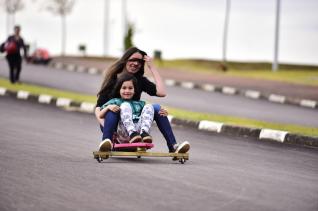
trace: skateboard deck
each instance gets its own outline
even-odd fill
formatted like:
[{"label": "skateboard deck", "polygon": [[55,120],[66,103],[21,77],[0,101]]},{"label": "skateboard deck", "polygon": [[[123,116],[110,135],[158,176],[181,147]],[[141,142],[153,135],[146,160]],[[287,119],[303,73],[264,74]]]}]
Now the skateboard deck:
[{"label": "skateboard deck", "polygon": [[154,146],[155,145],[148,143],[136,143],[132,144],[115,144],[113,151],[106,152],[96,151],[93,152],[94,157],[99,163],[104,160],[102,159],[107,159],[111,157],[135,157],[139,158],[144,157],[172,157],[174,161],[175,160],[179,160],[180,163],[184,164],[189,158],[189,153],[172,153],[152,152],[148,152],[146,151]]}]

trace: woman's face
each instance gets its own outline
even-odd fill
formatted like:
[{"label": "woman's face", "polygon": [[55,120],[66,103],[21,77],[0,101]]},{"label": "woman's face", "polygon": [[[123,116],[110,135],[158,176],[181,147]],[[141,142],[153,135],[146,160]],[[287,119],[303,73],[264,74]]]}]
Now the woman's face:
[{"label": "woman's face", "polygon": [[139,52],[135,52],[137,53],[132,54],[129,58],[126,64],[126,69],[128,73],[134,74],[138,72],[144,63],[143,56]]},{"label": "woman's face", "polygon": [[134,93],[134,88],[133,81],[131,80],[129,81],[127,81],[123,82],[123,83],[120,90],[120,94],[121,98],[126,100],[131,99],[133,98],[135,91]]}]

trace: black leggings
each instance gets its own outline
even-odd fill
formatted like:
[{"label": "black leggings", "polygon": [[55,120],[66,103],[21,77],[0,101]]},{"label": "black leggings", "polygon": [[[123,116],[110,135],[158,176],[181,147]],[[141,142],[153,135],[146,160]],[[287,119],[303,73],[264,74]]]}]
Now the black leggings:
[{"label": "black leggings", "polygon": [[7,55],[7,60],[9,65],[10,73],[10,79],[11,83],[15,83],[15,82],[19,81],[21,69],[22,59],[20,55],[12,54],[14,55]]}]

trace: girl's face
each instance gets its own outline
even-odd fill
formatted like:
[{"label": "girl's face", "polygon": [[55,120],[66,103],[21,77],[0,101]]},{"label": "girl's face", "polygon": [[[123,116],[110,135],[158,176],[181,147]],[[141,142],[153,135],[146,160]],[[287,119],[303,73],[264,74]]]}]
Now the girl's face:
[{"label": "girl's face", "polygon": [[128,81],[125,81],[122,85],[120,91],[120,95],[122,99],[126,99],[126,100],[134,98],[133,97],[135,92],[133,82],[132,80]]},{"label": "girl's face", "polygon": [[134,74],[138,72],[143,64],[144,64],[143,56],[139,52],[135,52],[137,53],[132,54],[129,58],[126,64],[126,69],[128,73]]}]

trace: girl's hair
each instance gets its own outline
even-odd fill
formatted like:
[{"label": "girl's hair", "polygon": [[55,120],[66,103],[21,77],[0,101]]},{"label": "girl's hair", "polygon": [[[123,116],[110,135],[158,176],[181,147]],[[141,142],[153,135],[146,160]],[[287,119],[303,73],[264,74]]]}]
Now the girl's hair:
[{"label": "girl's hair", "polygon": [[124,72],[125,73],[120,74],[120,76],[118,78],[114,88],[111,94],[111,98],[121,98],[120,94],[120,90],[124,82],[128,81],[132,81],[134,88],[134,94],[131,100],[138,100],[137,93],[138,85],[136,77],[133,74]]},{"label": "girl's hair", "polygon": [[[118,60],[109,68],[108,69],[101,86],[100,90],[97,95],[98,96],[102,95],[105,92],[111,92],[116,82],[118,74],[123,72],[126,66],[126,64],[129,58],[135,53],[139,53],[143,56],[147,55],[145,52],[135,47],[130,47],[132,48],[127,49],[123,56]],[[138,78],[144,75],[144,65],[142,65],[137,73],[134,74],[135,77]]]}]

